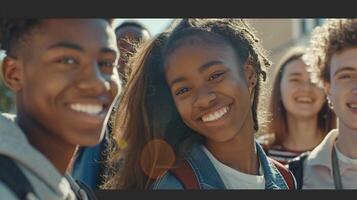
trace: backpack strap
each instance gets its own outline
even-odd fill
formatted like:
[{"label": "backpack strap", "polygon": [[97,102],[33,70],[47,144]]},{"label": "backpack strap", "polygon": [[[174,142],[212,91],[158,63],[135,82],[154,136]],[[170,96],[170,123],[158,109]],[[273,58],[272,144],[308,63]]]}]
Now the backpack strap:
[{"label": "backpack strap", "polygon": [[75,180],[70,174],[66,173],[65,172],[65,177],[69,183],[71,188],[73,192],[76,196],[78,200],[97,200],[97,199],[92,189],[90,189],[88,185],[87,185],[83,182],[79,180]]},{"label": "backpack strap", "polygon": [[291,171],[282,164],[277,161],[273,159],[270,159],[270,160],[276,167],[283,177],[286,182],[288,186],[289,190],[295,190],[296,188],[296,182],[294,177]]},{"label": "backpack strap", "polygon": [[[183,185],[185,189],[200,189],[196,176],[192,168],[189,163],[185,160],[183,160],[175,167],[171,169],[170,170],[170,171]],[[294,177],[290,170],[288,169],[282,164],[277,161],[270,159],[272,162],[277,168],[282,175],[287,184],[289,189],[292,190],[296,189],[296,182]]]},{"label": "backpack strap", "polygon": [[22,171],[21,170],[13,160],[7,156],[3,155],[0,155],[0,179],[18,198],[19,199],[27,199],[31,197],[29,196],[35,197],[35,193],[33,188],[29,181]]},{"label": "backpack strap", "polygon": [[88,200],[97,200],[96,196],[93,190],[87,185],[83,182],[79,180],[76,180],[76,182],[80,187],[80,188],[86,192]]},{"label": "backpack strap", "polygon": [[297,189],[300,190],[302,189],[303,183],[303,164],[305,160],[308,156],[310,152],[306,152],[288,162],[288,164],[287,164],[289,169],[294,175],[296,179],[297,185]]},{"label": "backpack strap", "polygon": [[196,190],[200,189],[198,181],[194,172],[188,161],[184,160],[183,160],[177,164],[175,168],[170,169],[170,171],[183,185],[185,189],[196,189]]}]

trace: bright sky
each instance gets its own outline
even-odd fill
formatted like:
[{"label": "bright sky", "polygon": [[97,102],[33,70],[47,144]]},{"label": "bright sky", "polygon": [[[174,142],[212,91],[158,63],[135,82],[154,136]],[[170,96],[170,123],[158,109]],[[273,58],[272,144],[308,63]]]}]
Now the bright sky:
[{"label": "bright sky", "polygon": [[173,19],[167,18],[137,18],[121,19],[121,18],[115,20],[115,26],[119,25],[120,24],[124,21],[127,20],[134,21],[138,21],[148,28],[152,35],[155,35],[161,32],[170,24]]}]

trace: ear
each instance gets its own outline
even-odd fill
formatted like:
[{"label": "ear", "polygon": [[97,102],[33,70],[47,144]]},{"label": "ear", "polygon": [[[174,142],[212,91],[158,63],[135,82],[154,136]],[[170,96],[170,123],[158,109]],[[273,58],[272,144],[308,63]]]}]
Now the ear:
[{"label": "ear", "polygon": [[330,83],[325,83],[327,82],[323,83],[323,88],[326,95],[327,96],[331,95],[330,94]]},{"label": "ear", "polygon": [[251,94],[251,96],[254,91],[254,89],[257,83],[257,75],[253,65],[249,64],[245,64],[244,69],[244,71],[245,77],[250,94]]},{"label": "ear", "polygon": [[6,56],[3,61],[2,65],[2,69],[1,71],[4,82],[6,86],[16,93],[17,91],[21,90],[21,89],[23,85],[22,83],[23,81],[22,65],[20,65],[18,61],[14,58],[7,56]]}]

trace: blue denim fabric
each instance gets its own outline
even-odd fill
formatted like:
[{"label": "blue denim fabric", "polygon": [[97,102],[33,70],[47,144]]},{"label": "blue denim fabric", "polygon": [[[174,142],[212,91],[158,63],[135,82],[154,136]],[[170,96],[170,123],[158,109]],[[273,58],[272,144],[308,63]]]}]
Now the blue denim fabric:
[{"label": "blue denim fabric", "polygon": [[79,180],[83,182],[92,189],[99,189],[99,185],[102,184],[103,178],[101,173],[104,173],[105,164],[101,158],[104,154],[106,150],[109,138],[108,134],[108,130],[106,130],[103,140],[98,144],[94,146],[88,147],[80,147],[77,153],[77,156],[74,162],[72,172],[71,174],[74,179]]},{"label": "blue denim fabric", "polygon": [[86,184],[91,188],[94,189],[98,189],[98,183],[100,167],[99,161],[100,159],[101,148],[101,144],[99,144],[93,147],[81,147],[78,152],[78,156],[75,161],[74,164],[72,173],[72,177],[77,180],[80,180]]},{"label": "blue denim fabric", "polygon": [[[189,154],[185,158],[191,166],[198,180],[199,185],[201,189],[226,189],[226,188],[218,173],[213,165],[210,160],[204,152],[200,144],[195,144],[192,148]],[[289,189],[283,177],[273,163],[269,161],[262,147],[256,142],[257,151],[260,162],[262,166],[263,171],[265,180],[265,189]],[[167,172],[154,182],[152,189],[156,190],[169,189],[184,189],[184,187],[178,179],[173,175],[169,172]]]}]

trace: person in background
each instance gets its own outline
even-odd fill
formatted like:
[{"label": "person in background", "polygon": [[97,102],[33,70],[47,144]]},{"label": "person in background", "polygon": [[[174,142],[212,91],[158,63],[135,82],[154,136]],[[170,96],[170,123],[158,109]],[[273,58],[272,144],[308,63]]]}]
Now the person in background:
[{"label": "person in background", "polygon": [[305,47],[291,47],[282,58],[277,66],[270,99],[269,110],[270,114],[266,120],[265,129],[259,139],[265,148],[268,156],[284,164],[305,152],[310,151],[319,144],[330,130],[336,127],[336,116],[329,107],[323,89],[312,83],[308,73],[306,64],[303,62],[302,57],[305,53]]},{"label": "person in background", "polygon": [[119,71],[123,78],[124,82],[126,82],[131,71],[131,68],[129,64],[130,57],[132,57],[136,50],[139,45],[147,41],[151,38],[151,34],[149,30],[141,23],[137,21],[125,21],[115,28],[115,32],[116,34],[118,47],[120,52],[119,65]]}]

